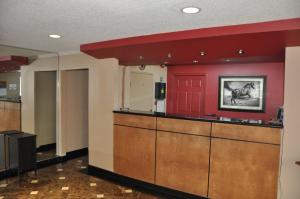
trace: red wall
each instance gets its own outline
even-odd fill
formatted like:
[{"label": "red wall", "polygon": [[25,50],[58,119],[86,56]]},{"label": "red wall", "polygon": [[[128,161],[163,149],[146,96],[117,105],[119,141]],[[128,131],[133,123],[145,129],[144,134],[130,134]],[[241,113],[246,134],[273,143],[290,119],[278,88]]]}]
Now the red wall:
[{"label": "red wall", "polygon": [[[205,103],[205,114],[215,114],[219,116],[229,117],[233,118],[250,119],[257,119],[268,120],[276,117],[276,112],[278,107],[283,105],[284,97],[284,63],[253,63],[249,64],[242,64],[210,65],[188,66],[172,66],[168,67],[167,101],[167,113],[172,113],[172,89],[174,82],[174,74],[200,74],[206,76]],[[263,75],[267,77],[266,88],[266,94],[265,113],[242,112],[224,111],[218,111],[218,87],[219,83],[218,80],[219,76],[227,76],[225,75],[234,76],[240,75],[243,76],[248,76]]]}]

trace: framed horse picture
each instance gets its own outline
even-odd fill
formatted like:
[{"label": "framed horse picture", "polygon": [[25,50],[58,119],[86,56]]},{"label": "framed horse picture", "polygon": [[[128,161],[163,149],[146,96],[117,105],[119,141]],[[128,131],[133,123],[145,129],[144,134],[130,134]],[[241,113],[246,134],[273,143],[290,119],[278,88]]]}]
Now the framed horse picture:
[{"label": "framed horse picture", "polygon": [[239,111],[258,112],[265,112],[265,103],[266,81],[266,76],[219,76],[219,110]]}]

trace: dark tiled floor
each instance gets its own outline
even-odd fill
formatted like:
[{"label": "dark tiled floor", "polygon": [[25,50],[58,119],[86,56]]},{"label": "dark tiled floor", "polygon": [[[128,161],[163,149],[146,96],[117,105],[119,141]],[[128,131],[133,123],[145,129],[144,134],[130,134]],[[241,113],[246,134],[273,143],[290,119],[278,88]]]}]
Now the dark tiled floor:
[{"label": "dark tiled floor", "polygon": [[41,161],[46,160],[57,157],[56,154],[56,149],[53,149],[51,150],[39,152],[36,153],[37,162]]},{"label": "dark tiled floor", "polygon": [[[41,169],[38,171],[38,175],[36,178],[33,172],[31,172],[22,175],[20,181],[15,177],[0,181],[0,199],[31,199],[35,198],[44,199],[90,199],[94,198],[123,199],[158,199],[160,197],[154,196],[124,187],[118,185],[111,182],[94,177],[86,174],[87,158],[83,157],[52,166]],[[64,188],[69,190],[61,190]]]}]

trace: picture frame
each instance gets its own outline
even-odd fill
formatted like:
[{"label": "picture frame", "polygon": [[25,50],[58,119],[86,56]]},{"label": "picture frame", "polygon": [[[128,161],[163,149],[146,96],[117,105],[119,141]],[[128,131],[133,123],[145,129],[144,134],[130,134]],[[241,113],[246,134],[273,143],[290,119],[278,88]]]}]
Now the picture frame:
[{"label": "picture frame", "polygon": [[219,110],[230,111],[256,112],[265,112],[265,104],[266,82],[266,76],[219,76],[219,97],[218,95],[219,101],[218,106]]}]

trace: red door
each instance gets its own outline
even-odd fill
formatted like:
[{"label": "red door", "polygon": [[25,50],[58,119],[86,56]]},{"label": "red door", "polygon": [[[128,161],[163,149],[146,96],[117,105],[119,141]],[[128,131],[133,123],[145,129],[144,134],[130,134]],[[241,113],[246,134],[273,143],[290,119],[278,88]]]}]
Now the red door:
[{"label": "red door", "polygon": [[173,112],[176,114],[195,116],[203,115],[204,113],[205,81],[205,76],[189,75],[176,75],[175,77],[175,81],[173,93]]}]

